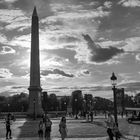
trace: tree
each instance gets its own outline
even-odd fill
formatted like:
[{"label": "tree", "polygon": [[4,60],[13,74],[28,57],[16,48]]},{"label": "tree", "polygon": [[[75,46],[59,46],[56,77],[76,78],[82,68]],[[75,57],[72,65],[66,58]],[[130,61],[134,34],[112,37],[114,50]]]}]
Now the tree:
[{"label": "tree", "polygon": [[93,101],[94,99],[95,103],[94,101],[94,107],[93,105],[94,109],[94,110],[103,111],[108,111],[106,110],[110,111],[113,110],[113,102],[107,99],[99,97],[94,97]]},{"label": "tree", "polygon": [[136,93],[135,99],[137,108],[138,107],[140,107],[140,93],[139,93],[137,95]]},{"label": "tree", "polygon": [[92,109],[93,102],[93,98],[92,94],[85,94],[84,96],[85,104],[85,108],[86,112],[89,111],[93,110]]},{"label": "tree", "polygon": [[27,111],[28,107],[28,94],[24,93],[19,93],[21,94],[17,94],[9,97],[7,99],[6,108],[7,106],[6,111],[14,112],[18,112]]},{"label": "tree", "polygon": [[45,112],[46,113],[47,113],[48,107],[49,106],[48,103],[48,96],[47,92],[43,92],[42,95],[42,107]]},{"label": "tree", "polygon": [[126,94],[124,96],[124,106],[127,107],[134,107],[135,105],[134,100],[133,102],[133,97]]},{"label": "tree", "polygon": [[62,110],[65,111],[63,110],[67,111],[67,108],[70,102],[70,100],[69,96],[65,96],[63,97],[62,97],[60,102],[61,104],[61,110]]},{"label": "tree", "polygon": [[6,105],[7,101],[7,98],[4,96],[0,96],[0,112],[4,112],[6,110],[7,106],[6,107],[7,103]]},{"label": "tree", "polygon": [[74,92],[73,90],[71,97],[71,101],[72,109],[73,113],[77,115],[77,114],[80,110],[81,112],[82,110],[83,105],[82,107],[83,102],[83,98],[82,91],[80,90],[75,90]]},{"label": "tree", "polygon": [[56,111],[59,105],[58,98],[57,100],[56,94],[50,94],[48,97],[48,110],[51,111]]}]

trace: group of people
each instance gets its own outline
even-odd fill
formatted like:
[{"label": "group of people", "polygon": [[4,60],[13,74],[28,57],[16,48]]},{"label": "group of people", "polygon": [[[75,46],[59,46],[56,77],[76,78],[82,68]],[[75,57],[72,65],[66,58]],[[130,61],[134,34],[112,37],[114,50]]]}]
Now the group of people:
[{"label": "group of people", "polygon": [[[44,114],[41,121],[40,120],[39,124],[38,128],[39,126],[38,132],[39,138],[43,140],[43,138],[44,136],[46,140],[50,140],[52,124],[52,122],[46,114]],[[114,120],[114,119],[111,114],[112,113],[108,113],[108,117],[106,121],[104,122],[106,122],[107,132],[108,135],[110,140],[113,140],[113,137],[117,137],[118,139],[122,137],[124,137],[120,132],[117,125]],[[12,116],[12,114],[8,113],[7,117],[5,118],[6,130],[6,139],[12,139],[11,133],[12,135],[11,127],[10,127],[12,123],[12,121],[15,121],[15,117]],[[58,131],[60,132],[61,138],[63,140],[67,137],[67,132],[66,117],[62,117],[59,124],[59,129]]]},{"label": "group of people", "polygon": [[[39,127],[38,134],[40,139],[43,139],[44,136],[46,140],[50,140],[51,132],[52,128],[51,130],[52,126],[52,122],[46,114],[44,114],[43,118],[44,119],[39,122]],[[66,121],[66,117],[62,117],[60,122],[59,125],[59,131],[61,135],[61,139],[64,140],[67,136],[67,130]],[[45,129],[45,135],[44,132],[44,127]]]},{"label": "group of people", "polygon": [[[39,123],[39,128],[38,132],[39,138],[43,139],[43,135],[45,136],[46,140],[50,140],[51,129],[52,123],[52,122],[46,114],[43,116],[43,121],[42,119]],[[44,135],[43,130],[45,126],[45,135]]]},{"label": "group of people", "polygon": [[91,112],[87,112],[86,115],[86,120],[89,121],[89,118],[92,123],[93,121],[93,111],[89,111]]}]

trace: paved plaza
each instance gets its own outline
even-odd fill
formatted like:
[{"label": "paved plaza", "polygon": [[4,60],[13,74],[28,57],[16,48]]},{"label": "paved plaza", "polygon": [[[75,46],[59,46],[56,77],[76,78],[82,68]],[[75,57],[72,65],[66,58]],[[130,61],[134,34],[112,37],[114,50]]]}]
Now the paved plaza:
[{"label": "paved plaza", "polygon": [[[86,122],[86,120],[84,119],[79,119],[77,120],[69,118],[67,120],[68,136],[67,140],[106,140],[108,139],[107,135],[104,121],[106,119],[97,117],[97,118],[94,119],[94,122]],[[13,140],[38,140],[38,133],[37,135],[39,120],[23,119],[17,119],[12,125],[12,132]],[[128,123],[125,118],[123,119],[119,119],[119,125],[120,131],[130,139],[133,140],[140,140],[139,138],[140,134],[140,125],[139,123],[133,124],[128,124]],[[58,140],[60,139],[59,128],[58,129],[60,118],[56,118],[58,119],[52,119],[52,130],[51,134],[52,140]],[[1,120],[0,135],[0,140],[4,140],[5,138],[5,125],[3,122],[3,120]]]}]

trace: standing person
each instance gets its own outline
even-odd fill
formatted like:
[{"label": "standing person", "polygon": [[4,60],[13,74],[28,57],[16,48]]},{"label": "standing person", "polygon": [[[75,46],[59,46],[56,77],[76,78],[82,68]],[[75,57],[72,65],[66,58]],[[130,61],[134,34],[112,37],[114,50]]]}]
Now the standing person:
[{"label": "standing person", "polygon": [[113,140],[113,135],[114,137],[113,132],[114,124],[115,124],[114,120],[111,114],[112,113],[108,113],[108,116],[107,121],[105,121],[107,125],[107,132],[110,140]]},{"label": "standing person", "polygon": [[[11,133],[12,135],[11,126],[10,128],[11,124],[11,114],[9,112],[6,119],[6,123],[5,121],[6,125],[6,139],[9,139],[7,138],[12,139]],[[8,136],[9,136],[9,137],[8,138]]]},{"label": "standing person", "polygon": [[62,140],[64,140],[67,136],[67,132],[66,119],[65,117],[62,117],[59,125],[59,131],[61,135]]},{"label": "standing person", "polygon": [[90,114],[91,122],[93,122],[93,112],[91,110]]},{"label": "standing person", "polygon": [[38,132],[39,138],[43,139],[43,121],[40,121],[39,124],[39,128]]},{"label": "standing person", "polygon": [[46,140],[50,140],[51,128],[52,124],[51,120],[47,117],[46,119],[45,126],[45,138]]}]

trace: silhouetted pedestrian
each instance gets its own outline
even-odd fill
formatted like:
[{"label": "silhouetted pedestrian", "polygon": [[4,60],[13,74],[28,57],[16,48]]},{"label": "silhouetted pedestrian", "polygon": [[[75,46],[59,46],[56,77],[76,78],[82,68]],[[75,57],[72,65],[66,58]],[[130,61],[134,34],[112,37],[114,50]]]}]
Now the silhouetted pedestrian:
[{"label": "silhouetted pedestrian", "polygon": [[114,124],[115,124],[114,120],[111,114],[112,113],[108,113],[108,116],[107,121],[105,121],[107,125],[107,132],[110,140],[113,140],[113,135],[114,137],[113,132]]},{"label": "silhouetted pedestrian", "polygon": [[59,131],[61,135],[61,139],[64,140],[67,136],[67,132],[66,119],[65,117],[62,117],[59,125]]},{"label": "silhouetted pedestrian", "polygon": [[46,140],[50,140],[51,130],[52,123],[50,119],[48,117],[46,118],[45,127],[45,136]]},{"label": "silhouetted pedestrian", "polygon": [[11,115],[12,114],[8,113],[7,117],[5,121],[7,122],[5,122],[6,124],[6,139],[9,139],[7,138],[12,139],[12,135],[11,137],[12,133],[10,125],[11,127]]},{"label": "silhouetted pedestrian", "polygon": [[39,128],[38,132],[39,138],[43,139],[43,121],[40,121],[39,124]]},{"label": "silhouetted pedestrian", "polygon": [[91,122],[93,122],[93,112],[91,110],[90,114]]}]

